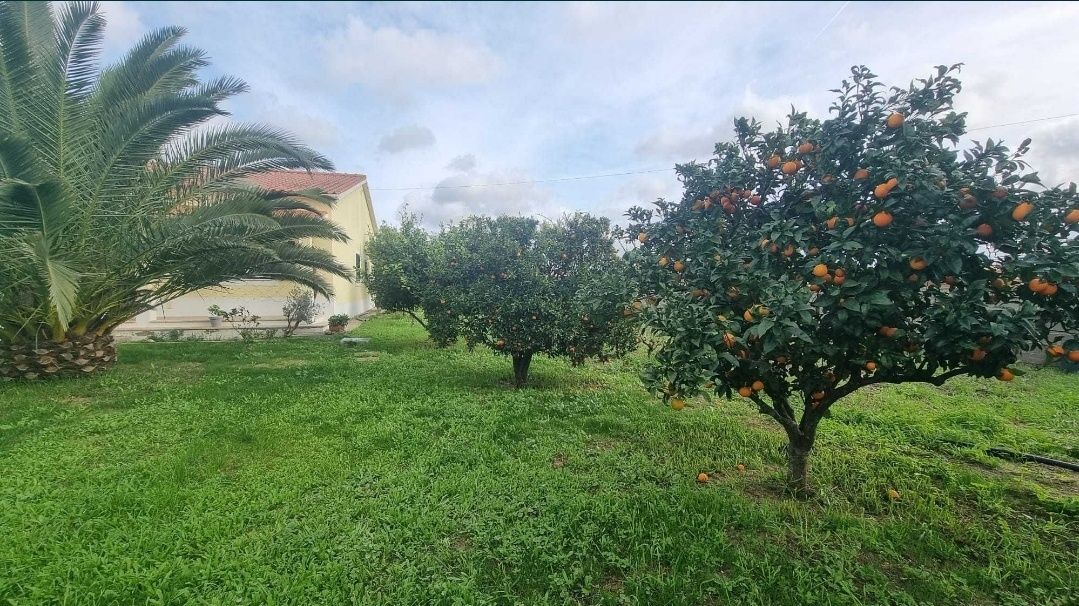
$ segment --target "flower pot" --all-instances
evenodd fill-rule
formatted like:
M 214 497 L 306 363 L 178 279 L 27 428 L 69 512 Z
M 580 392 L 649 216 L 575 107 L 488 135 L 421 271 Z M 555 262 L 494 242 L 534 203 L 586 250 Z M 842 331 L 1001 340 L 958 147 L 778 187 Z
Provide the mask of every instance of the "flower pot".
M 341 332 L 345 329 L 345 325 L 330 325 L 328 326 L 330 333 L 337 333 Z
M 222 318 L 219 316 L 209 316 L 210 327 L 216 329 L 222 327 Z

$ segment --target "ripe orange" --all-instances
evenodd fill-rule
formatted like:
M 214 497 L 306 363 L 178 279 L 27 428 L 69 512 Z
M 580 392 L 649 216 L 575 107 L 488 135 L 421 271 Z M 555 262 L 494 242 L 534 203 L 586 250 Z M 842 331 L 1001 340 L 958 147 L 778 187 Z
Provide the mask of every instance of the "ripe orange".
M 880 211 L 873 216 L 872 220 L 875 226 L 879 228 L 886 228 L 893 222 L 893 215 L 887 211 Z
M 969 195 L 964 195 L 959 205 L 960 208 L 967 210 L 977 207 L 978 203 L 977 199 L 973 196 L 968 194 Z
M 896 178 L 890 178 L 887 182 L 877 185 L 874 189 L 874 196 L 879 199 L 882 199 L 888 196 L 893 189 L 897 186 L 898 182 Z
M 808 287 L 810 291 L 815 293 L 820 291 L 821 289 L 820 285 L 814 284 L 810 284 Z
M 876 362 L 870 361 L 865 364 L 865 369 L 872 372 L 876 370 L 877 366 Z
M 764 384 L 761 380 L 757 380 L 752 383 L 751 387 L 753 391 L 760 391 L 764 388 Z
M 833 279 L 832 282 L 834 285 L 838 286 L 842 285 L 845 281 L 845 277 L 837 274 Z
M 886 123 L 888 128 L 894 129 L 898 128 L 903 125 L 906 117 L 902 114 L 897 112 L 892 114 L 887 118 Z
M 1012 212 L 1012 218 L 1016 221 L 1022 221 L 1033 211 L 1034 205 L 1028 201 L 1024 201 L 1017 205 L 1016 205 Z
M 848 227 L 852 227 L 855 223 L 853 218 L 849 217 L 845 219 L 848 226 Z
M 989 224 L 983 223 L 978 225 L 975 231 L 976 235 L 984 239 L 991 237 L 993 233 L 993 228 Z
M 1055 344 L 1047 348 L 1047 353 L 1052 357 L 1059 357 L 1065 353 L 1065 351 L 1062 346 L 1058 344 Z
M 838 217 L 834 216 L 825 221 L 826 229 L 833 230 L 837 227 Z
M 918 271 L 924 270 L 929 264 L 921 257 L 914 257 L 909 261 L 909 265 L 913 270 Z
M 730 332 L 726 332 L 724 335 L 724 342 L 727 348 L 733 348 L 736 343 L 736 338 L 734 334 Z
M 821 182 L 826 185 L 830 184 L 835 180 L 834 176 L 830 174 L 826 174 L 821 177 Z
M 1072 209 L 1066 214 L 1064 219 L 1065 223 L 1069 225 L 1079 223 L 1079 209 Z
M 868 179 L 869 175 L 869 171 L 863 168 L 856 171 L 853 176 L 854 180 L 859 180 L 859 181 Z
M 1028 288 L 1032 291 L 1036 293 L 1041 293 L 1049 286 L 1048 282 L 1040 278 L 1032 278 L 1028 284 Z
M 814 266 L 812 270 L 812 274 L 817 277 L 823 277 L 829 274 L 828 265 L 821 263 Z
M 744 311 L 743 315 L 743 319 L 747 322 L 753 322 L 754 320 L 753 314 L 752 314 L 751 310 L 748 309 Z
M 898 330 L 896 327 L 884 326 L 877 331 L 882 335 L 889 338 L 894 337 Z
M 685 401 L 681 398 L 672 398 L 670 402 L 671 408 L 676 411 L 679 411 L 685 408 Z
M 1058 290 L 1058 286 L 1050 282 L 1041 292 L 1042 296 L 1050 297 L 1054 296 Z
M 668 257 L 664 256 L 661 256 L 658 261 L 658 264 L 662 267 L 664 267 L 668 265 L 669 261 Z
M 768 168 L 774 169 L 779 166 L 782 160 L 780 156 L 774 154 L 769 157 L 766 163 Z
M 980 348 L 976 348 L 971 352 L 970 358 L 974 361 L 981 361 L 986 357 L 987 353 L 986 351 Z
M 814 145 L 809 142 L 804 142 L 798 146 L 797 151 L 800 154 L 805 154 L 814 151 Z
M 844 277 L 846 273 L 844 269 L 842 268 L 837 268 L 833 274 L 837 277 Z
M 799 164 L 795 161 L 788 161 L 783 163 L 782 168 L 782 172 L 787 175 L 791 175 L 795 173 L 799 168 Z
M 807 251 L 810 256 L 815 256 L 819 254 L 820 253 L 820 249 L 816 247 L 812 247 Z
M 1067 357 L 1069 361 L 1075 363 L 1079 363 L 1079 350 L 1072 350 L 1067 353 Z
M 1007 368 L 1003 368 L 998 375 L 998 379 L 1005 382 L 1013 381 L 1015 375 L 1012 371 Z
M 793 244 L 788 244 L 783 250 L 783 255 L 786 257 L 792 257 L 796 249 Z
M 991 285 L 996 289 L 1000 290 L 1001 289 L 1005 289 L 1006 285 L 1005 281 L 1001 278 L 997 278 L 992 281 Z
M 747 386 L 743 386 L 738 389 L 739 395 L 743 397 L 749 397 L 753 394 L 753 390 Z
M 680 273 L 680 272 L 684 271 L 685 267 L 685 264 L 681 261 L 676 261 L 673 265 L 673 270 Z
M 761 196 L 757 195 L 752 195 L 754 196 L 750 196 L 749 200 L 750 204 L 755 205 L 759 205 L 761 202 Z
M 646 233 L 644 232 L 640 232 L 637 238 L 640 243 L 643 244 L 647 241 L 648 237 Z
M 1008 190 L 1003 187 L 999 186 L 994 189 L 991 195 L 997 199 L 1001 199 L 1005 198 L 1008 194 Z
M 709 480 L 709 475 L 706 473 L 702 472 L 698 474 L 697 478 L 697 482 L 702 483 L 707 483 Z

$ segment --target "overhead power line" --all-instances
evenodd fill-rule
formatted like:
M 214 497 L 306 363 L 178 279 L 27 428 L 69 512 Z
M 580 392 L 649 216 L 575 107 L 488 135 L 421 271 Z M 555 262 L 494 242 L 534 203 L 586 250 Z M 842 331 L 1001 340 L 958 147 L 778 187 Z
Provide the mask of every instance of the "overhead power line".
M 450 185 L 379 188 L 370 188 L 370 191 L 421 191 L 439 189 L 463 189 L 535 184 L 575 181 L 620 176 L 624 176 L 674 171 L 674 166 L 660 168 L 633 170 L 585 175 L 539 179 L 534 179 L 493 183 L 481 183 Z M 975 127 L 967 130 L 969 132 L 984 130 L 994 128 L 1027 124 L 1075 117 L 1079 116 L 1079 112 L 1061 115 L 1037 118 L 1028 120 Z

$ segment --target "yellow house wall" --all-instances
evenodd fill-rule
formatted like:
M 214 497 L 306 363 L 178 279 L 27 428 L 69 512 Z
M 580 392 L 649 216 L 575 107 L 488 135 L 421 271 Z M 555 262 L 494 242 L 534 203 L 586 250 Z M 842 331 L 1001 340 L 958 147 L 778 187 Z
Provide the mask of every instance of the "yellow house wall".
M 328 216 L 341 226 L 349 237 L 349 242 L 328 242 L 329 249 L 340 262 L 352 269 L 356 264 L 358 254 L 362 260 L 365 245 L 374 233 L 376 228 L 369 188 L 366 182 L 342 194 Z M 331 280 L 335 295 L 332 305 L 334 313 L 345 313 L 353 315 L 370 310 L 373 306 L 370 295 L 365 286 L 356 281 L 350 282 L 335 275 Z
M 207 307 L 215 304 L 226 309 L 243 305 L 253 313 L 267 319 L 280 317 L 285 298 L 295 285 L 272 280 L 251 280 L 226 283 L 219 288 L 205 289 L 183 296 L 137 318 L 135 324 L 180 318 L 207 317 Z M 321 241 L 318 245 L 329 249 L 339 262 L 353 270 L 359 253 L 363 259 L 363 250 L 376 228 L 369 188 L 366 182 L 342 194 L 327 216 L 339 225 L 351 239 L 347 242 Z M 374 307 L 366 287 L 356 281 L 351 282 L 333 275 L 331 281 L 335 297 L 329 302 L 319 300 L 323 307 L 323 317 L 337 313 L 353 315 L 365 312 Z

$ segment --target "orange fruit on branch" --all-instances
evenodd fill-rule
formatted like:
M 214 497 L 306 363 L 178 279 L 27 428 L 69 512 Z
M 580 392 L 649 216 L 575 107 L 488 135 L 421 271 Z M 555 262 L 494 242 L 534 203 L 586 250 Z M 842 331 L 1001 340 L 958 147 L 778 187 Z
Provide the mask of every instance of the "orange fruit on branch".
M 859 181 L 866 180 L 869 178 L 869 171 L 863 168 L 856 170 L 852 178 Z
M 880 211 L 873 216 L 872 220 L 875 226 L 879 228 L 885 228 L 892 224 L 893 216 L 889 211 Z
M 658 260 L 658 265 L 662 267 L 664 267 L 668 265 L 669 261 L 668 257 L 664 256 L 661 256 Z
M 978 203 L 977 199 L 973 196 L 968 194 L 969 195 L 964 195 L 962 199 L 959 204 L 959 207 L 965 210 L 969 210 L 977 207 Z
M 1008 196 L 1008 190 L 1003 187 L 999 186 L 994 189 L 991 195 L 997 199 L 1002 199 Z
M 979 348 L 975 348 L 971 353 L 970 358 L 974 361 L 982 361 L 986 357 L 987 353 L 984 349 Z
M 806 154 L 812 152 L 815 148 L 814 144 L 808 142 L 804 142 L 798 146 L 797 151 L 800 154 Z
M 877 185 L 874 189 L 874 196 L 879 199 L 882 199 L 888 196 L 893 189 L 897 186 L 898 182 L 896 178 L 890 178 L 887 182 Z
M 823 277 L 829 274 L 829 270 L 826 264 L 821 263 L 814 266 L 812 270 L 812 274 L 817 277 Z
M 993 230 L 992 226 L 986 223 L 982 223 L 977 226 L 975 230 L 976 235 L 981 238 L 987 239 L 993 235 Z
M 886 123 L 887 127 L 892 129 L 896 129 L 903 125 L 905 120 L 905 116 L 901 113 L 895 112 L 888 116 Z
M 646 233 L 641 231 L 638 235 L 637 240 L 642 244 L 643 244 L 647 241 L 648 237 Z
M 761 380 L 757 380 L 752 383 L 751 387 L 753 391 L 760 391 L 764 388 L 764 384 Z
M 1079 363 L 1079 350 L 1070 350 L 1067 354 L 1067 359 L 1071 362 L 1075 363 Z
M 1003 368 L 998 375 L 998 379 L 1005 382 L 1009 382 L 1013 380 L 1015 376 L 1011 370 L 1007 368 Z
M 877 366 L 876 362 L 870 361 L 865 364 L 865 369 L 871 372 L 876 370 Z
M 925 269 L 928 265 L 924 258 L 920 257 L 913 257 L 909 262 L 910 268 L 916 271 L 920 271 Z
M 1055 344 L 1047 348 L 1047 353 L 1052 357 L 1059 357 L 1065 354 L 1065 351 L 1062 346 L 1058 344 Z
M 1064 219 L 1065 223 L 1070 225 L 1074 224 L 1079 223 L 1079 209 L 1072 209 L 1067 212 Z
M 1037 293 L 1041 293 L 1049 286 L 1049 282 L 1040 278 L 1032 278 L 1028 284 L 1028 288 L 1033 292 Z
M 681 261 L 676 261 L 672 266 L 674 271 L 677 272 L 681 273 L 685 268 L 685 264 Z
M 1034 205 L 1028 201 L 1024 201 L 1017 205 L 1016 205 L 1011 214 L 1014 221 L 1023 221 L 1034 209 Z
M 780 164 L 782 160 L 780 156 L 774 154 L 769 157 L 766 163 L 767 167 L 771 169 L 777 168 Z
M 782 168 L 782 172 L 787 175 L 792 175 L 798 171 L 799 167 L 799 163 L 796 161 L 788 161 L 783 163 Z
M 748 398 L 753 394 L 752 388 L 748 386 L 744 386 L 737 389 L 740 396 Z
M 1042 290 L 1040 294 L 1047 297 L 1051 297 L 1055 295 L 1058 291 L 1058 286 L 1053 283 L 1048 283 L 1046 287 Z

